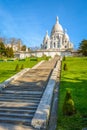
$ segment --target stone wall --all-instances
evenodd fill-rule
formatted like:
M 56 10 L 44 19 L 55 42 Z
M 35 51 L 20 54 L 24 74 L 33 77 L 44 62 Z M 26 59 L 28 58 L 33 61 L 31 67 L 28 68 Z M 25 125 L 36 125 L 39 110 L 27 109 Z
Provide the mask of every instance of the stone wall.
M 22 59 L 28 57 L 32 56 L 41 57 L 44 55 L 54 57 L 55 55 L 64 56 L 64 55 L 67 56 L 71 56 L 72 55 L 71 51 L 65 51 L 51 50 L 39 50 L 39 51 L 25 52 L 21 52 L 15 53 L 15 57 L 18 58 Z

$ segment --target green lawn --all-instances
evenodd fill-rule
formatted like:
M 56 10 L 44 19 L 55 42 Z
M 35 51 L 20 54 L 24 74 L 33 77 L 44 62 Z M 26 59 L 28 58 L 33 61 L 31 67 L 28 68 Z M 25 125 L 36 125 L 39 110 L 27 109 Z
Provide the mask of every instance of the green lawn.
M 15 68 L 17 64 L 18 64 L 21 69 L 21 67 L 22 63 L 24 66 L 24 68 L 30 68 L 34 66 L 36 64 L 42 60 L 44 60 L 44 58 L 38 58 L 38 61 L 33 60 L 35 61 L 32 60 L 31 62 L 29 58 L 28 58 L 26 59 L 24 60 L 26 61 L 21 61 L 17 60 L 13 61 L 2 61 L 4 62 L 0 61 L 0 83 L 4 81 L 13 75 L 17 73 L 17 71 L 15 71 Z
M 81 57 L 68 57 L 64 62 L 63 60 L 62 67 L 63 68 L 64 63 L 66 63 L 68 68 L 67 72 L 62 69 L 61 80 L 59 92 L 59 96 L 58 113 L 58 121 L 57 130 L 82 130 L 82 128 L 87 127 L 87 58 L 85 57 L 79 58 Z M 72 116 L 63 116 L 62 109 L 63 104 L 65 95 L 66 95 L 66 88 L 70 88 L 71 90 L 72 97 L 74 101 L 77 112 L 78 113 Z

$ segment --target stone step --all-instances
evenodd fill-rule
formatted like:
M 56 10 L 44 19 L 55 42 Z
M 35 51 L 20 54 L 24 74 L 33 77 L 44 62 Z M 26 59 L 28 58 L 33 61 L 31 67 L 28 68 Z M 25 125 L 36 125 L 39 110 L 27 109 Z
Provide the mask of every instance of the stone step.
M 14 107 L 12 106 L 17 107 L 22 107 L 27 108 L 25 107 L 30 108 L 31 105 L 31 107 L 34 106 L 38 106 L 38 103 L 32 102 L 19 102 L 21 103 L 14 101 L 15 102 L 7 101 L 9 102 L 6 101 L 2 102 L 1 100 L 0 103 L 0 107 L 5 107 L 3 106 L 8 107 Z
M 5 90 L 16 90 L 14 89 L 23 91 L 26 90 L 24 91 L 28 90 L 32 91 L 33 90 L 42 90 L 44 88 L 42 83 L 41 86 L 34 87 L 36 86 L 30 87 L 32 86 L 28 87 L 23 88 L 25 87 L 14 87 L 8 88 L 10 87 L 5 88 Z
M 2 112 L 7 113 L 5 112 L 13 113 L 11 112 L 16 113 L 35 113 L 35 110 L 37 109 L 30 110 L 32 109 L 26 109 L 28 110 L 21 108 L 23 109 L 16 109 L 18 108 L 11 109 L 13 108 L 8 108 L 4 107 L 6 108 L 0 108 L 0 114 Z
M 30 94 L 35 95 L 38 94 L 36 95 L 41 94 L 44 92 L 40 91 L 39 92 L 37 91 L 14 91 L 10 90 L 8 91 L 2 91 L 1 94 L 8 94 L 6 93 L 11 94 L 11 93 L 14 94 Z
M 0 96 L 0 100 L 5 99 L 16 99 L 20 100 L 18 99 L 23 100 L 36 100 L 40 101 L 41 98 L 40 98 L 33 96 L 32 97 L 26 96 L 28 97 L 20 96 L 22 97 L 13 95 L 12 97 L 8 96 L 4 95 L 6 96 Z
M 29 85 L 24 87 L 24 86 L 21 85 L 17 87 L 16 86 L 12 87 L 14 86 L 10 87 L 6 87 L 5 90 L 10 89 L 24 89 L 22 90 L 26 89 L 24 90 L 28 89 L 32 89 L 30 88 L 35 89 L 42 89 L 44 84 L 47 84 L 43 82 L 44 83 L 38 83 L 38 85 L 35 84 L 34 86 L 29 86 Z
M 40 92 L 44 90 L 46 88 L 44 87 L 40 88 L 41 89 L 37 88 L 30 88 L 24 89 L 20 88 L 16 89 L 18 88 L 13 88 L 9 89 L 11 88 L 6 88 L 5 91 L 13 91 L 16 92 L 14 91 L 22 92 L 24 91 L 27 92 L 31 91 L 29 92 L 33 91 L 32 92 L 36 91 L 37 93 L 37 91 Z M 44 84 L 44 86 L 45 86 L 45 85 Z M 3 92 L 3 91 L 2 90 L 2 92 Z
M 28 91 L 32 92 L 30 91 L 34 92 L 38 92 L 36 91 L 41 92 L 43 92 L 45 88 L 41 88 L 43 89 L 8 89 L 4 91 L 14 91 L 14 93 L 17 92 L 21 92 L 25 91 L 30 92 Z
M 41 95 L 37 94 L 39 95 L 35 94 L 37 95 L 33 94 L 35 95 L 29 94 L 21 94 L 13 93 L 15 94 L 10 93 L 12 94 L 7 93 L 5 94 L 0 94 L 0 97 L 8 97 L 6 96 L 10 97 L 14 96 L 13 97 L 15 96 L 22 97 L 32 97 L 41 98 L 43 96 Z
M 30 125 L 31 123 L 31 119 L 24 119 L 18 118 L 6 117 L 0 117 L 0 122 L 9 123 L 17 124 Z
M 22 88 L 26 88 L 35 87 L 35 88 L 39 86 L 35 83 L 30 84 L 32 83 L 27 83 L 28 86 L 22 85 L 22 86 L 14 84 L 8 84 L 10 85 L 6 88 L 15 88 L 13 87 L 17 88 L 21 87 Z
M 9 113 L 11 112 L 8 113 L 0 112 L 0 117 L 9 117 L 18 118 L 16 117 L 23 119 L 29 119 L 33 117 L 33 114 L 29 114 L 25 113 L 27 114 L 23 113 L 25 114 L 21 113 Z
M 14 107 L 10 106 L 1 106 L 0 109 L 5 110 L 6 109 L 10 109 L 14 111 L 17 110 L 22 111 L 22 110 L 26 111 L 31 110 L 36 110 L 37 109 L 37 105 L 32 105 L 34 106 L 24 106 L 18 107 L 20 106 L 15 107 L 14 105 Z
M 15 123 L 17 124 L 13 123 L 15 124 L 11 123 L 5 123 L 7 122 L 3 123 L 5 122 L 0 122 L 0 130 L 37 130 L 28 124 L 26 126 L 23 124 L 19 124 Z
M 8 101 L 13 102 L 24 102 L 35 103 L 39 103 L 40 101 L 39 100 L 27 99 L 19 99 L 13 98 L 15 99 L 10 98 L 8 99 L 4 98 L 0 98 L 0 102 L 5 102 L 3 101 L 10 102 Z

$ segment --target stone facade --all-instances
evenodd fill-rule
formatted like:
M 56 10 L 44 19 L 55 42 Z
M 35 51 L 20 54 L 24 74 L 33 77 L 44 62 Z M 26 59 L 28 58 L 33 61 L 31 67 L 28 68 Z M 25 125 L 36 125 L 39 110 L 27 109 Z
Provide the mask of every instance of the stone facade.
M 45 50 L 53 49 L 51 50 L 57 49 L 61 51 L 62 50 L 73 49 L 73 44 L 70 42 L 69 37 L 65 29 L 64 31 L 63 29 L 59 22 L 58 17 L 56 18 L 56 22 L 52 29 L 51 34 L 49 37 L 48 32 L 46 32 L 46 35 L 43 40 L 42 49 L 47 49 Z

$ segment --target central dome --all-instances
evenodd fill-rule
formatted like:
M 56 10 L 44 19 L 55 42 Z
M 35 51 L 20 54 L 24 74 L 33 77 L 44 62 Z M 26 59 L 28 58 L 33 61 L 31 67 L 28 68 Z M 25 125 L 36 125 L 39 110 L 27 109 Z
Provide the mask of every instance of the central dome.
M 56 24 L 53 26 L 51 34 L 52 35 L 56 32 L 63 32 L 63 29 L 61 25 L 59 24 L 58 17 L 56 19 Z

